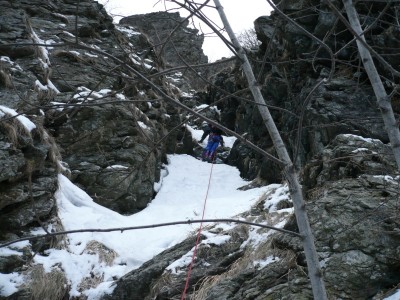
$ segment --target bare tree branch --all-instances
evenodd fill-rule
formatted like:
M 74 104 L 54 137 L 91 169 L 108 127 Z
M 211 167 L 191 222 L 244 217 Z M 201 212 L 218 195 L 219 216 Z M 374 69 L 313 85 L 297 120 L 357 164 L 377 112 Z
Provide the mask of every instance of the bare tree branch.
M 87 232 L 114 232 L 119 231 L 122 233 L 125 231 L 145 229 L 161 227 L 177 225 L 188 225 L 198 223 L 210 223 L 221 222 L 243 224 L 263 228 L 274 230 L 283 233 L 291 235 L 297 237 L 302 238 L 302 235 L 298 233 L 280 228 L 262 224 L 239 220 L 233 219 L 228 219 L 225 218 L 221 219 L 212 219 L 196 220 L 178 221 L 165 223 L 155 224 L 136 226 L 127 227 L 111 228 L 101 229 L 97 228 L 93 229 L 83 229 L 54 232 L 48 233 L 46 234 L 33 236 L 17 239 L 6 243 L 0 244 L 0 248 L 6 247 L 13 244 L 23 241 L 29 241 L 56 236 L 68 234 L 80 233 Z

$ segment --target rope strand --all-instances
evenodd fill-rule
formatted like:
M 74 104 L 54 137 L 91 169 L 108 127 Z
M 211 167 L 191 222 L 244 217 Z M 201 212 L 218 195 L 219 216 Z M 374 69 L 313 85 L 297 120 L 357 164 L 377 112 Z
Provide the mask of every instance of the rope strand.
M 181 300 L 183 300 L 186 298 L 186 294 L 189 284 L 190 277 L 193 265 L 194 265 L 194 261 L 196 257 L 197 250 L 199 243 L 200 238 L 203 225 L 203 222 L 200 222 L 200 227 L 198 231 L 195 246 L 193 253 L 191 262 L 189 266 L 188 272 L 186 280 L 185 287 L 182 294 Z M 213 170 L 214 161 L 212 161 L 211 165 L 211 169 L 209 177 L 208 185 L 206 195 L 204 201 L 202 216 L 201 220 L 203 221 L 204 220 L 206 205 L 209 191 L 211 183 L 212 172 Z

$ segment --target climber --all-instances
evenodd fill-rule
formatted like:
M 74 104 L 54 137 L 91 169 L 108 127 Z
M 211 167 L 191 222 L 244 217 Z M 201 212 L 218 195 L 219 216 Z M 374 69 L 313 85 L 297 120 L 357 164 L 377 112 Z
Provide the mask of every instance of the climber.
M 203 129 L 203 134 L 201 138 L 201 139 L 197 142 L 202 143 L 207 136 L 211 133 L 211 130 L 212 124 L 208 123 L 204 121 L 202 125 Z
M 217 149 L 220 143 L 223 148 L 224 146 L 224 141 L 222 135 L 223 131 L 213 125 L 209 124 L 211 126 L 207 145 L 204 149 L 202 156 L 202 160 L 205 161 L 213 162 L 215 160 L 216 156 Z

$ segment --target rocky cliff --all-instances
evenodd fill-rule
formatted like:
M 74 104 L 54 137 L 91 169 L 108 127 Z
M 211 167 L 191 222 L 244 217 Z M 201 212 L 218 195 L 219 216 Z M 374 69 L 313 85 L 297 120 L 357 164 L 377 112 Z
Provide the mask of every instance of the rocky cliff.
M 186 119 L 182 111 L 164 101 L 151 86 L 140 78 L 138 72 L 147 76 L 168 95 L 194 108 L 203 103 L 211 104 L 231 93 L 240 93 L 240 97 L 251 100 L 239 65 L 220 70 L 207 90 L 195 93 L 190 77 L 178 72 L 157 76 L 158 72 L 179 65 L 204 63 L 206 58 L 200 49 L 203 38 L 176 14 L 161 13 L 128 17 L 116 26 L 101 6 L 92 0 L 25 1 L 0 1 L 2 8 L 0 26 L 0 238 L 2 243 L 31 235 L 32 228 L 42 227 L 50 232 L 62 230 L 54 195 L 57 188 L 57 174 L 63 173 L 97 202 L 122 214 L 131 214 L 144 209 L 154 195 L 153 183 L 159 180 L 160 167 L 168 153 L 191 153 L 198 151 L 190 136 L 179 124 Z M 264 95 L 291 154 L 296 155 L 307 202 L 307 207 L 330 299 L 382 299 L 394 291 L 400 282 L 400 239 L 398 174 L 372 89 L 358 60 L 355 46 L 348 47 L 352 38 L 328 7 L 318 1 L 286 1 L 278 6 L 310 32 L 325 41 L 336 53 L 337 63 L 333 71 L 327 55 L 316 42 L 276 12 L 255 20 L 255 27 L 261 46 L 248 52 Z M 189 284 L 188 297 L 199 299 L 313 299 L 303 252 L 298 237 L 242 225 L 226 228 L 216 225 L 209 230 L 217 235 L 230 236 L 229 242 L 220 245 L 207 243 L 201 245 Z M 137 269 L 114 281 L 114 293 L 103 299 L 177 299 L 185 286 L 186 270 L 173 273 L 166 269 L 174 261 L 178 260 L 194 246 L 191 238 L 160 254 Z M 85 299 L 69 295 L 68 284 L 61 273 L 45 275 L 40 267 L 30 264 L 34 255 L 52 247 L 62 247 L 63 239 L 50 239 L 28 243 L 25 247 L 12 249 L 13 255 L 0 255 L 0 274 L 29 273 L 32 282 L 24 282 L 14 294 L 0 299 L 43 299 L 44 291 L 32 288 L 45 277 L 55 299 Z M 268 151 L 274 153 L 272 143 L 254 104 L 231 95 L 216 105 L 218 109 L 205 113 Z M 376 49 L 384 49 L 384 55 L 393 66 L 398 66 L 400 42 L 397 22 L 398 4 L 386 7 L 384 3 L 366 2 L 357 6 L 365 23 L 372 26 L 366 38 Z M 253 180 L 252 185 L 282 183 L 280 170 L 272 163 L 237 141 L 224 162 L 237 166 L 245 178 Z M 297 231 L 294 216 L 287 211 L 292 205 L 285 189 L 273 188 L 252 210 L 242 215 L 242 219 L 263 224 L 283 224 L 284 229 Z M 268 203 L 274 193 L 282 193 L 282 201 L 272 208 Z M 178 23 L 182 24 L 163 49 L 158 43 L 168 38 Z M 377 65 L 389 84 L 396 83 L 382 65 Z M 334 77 L 314 90 L 315 84 L 332 71 Z M 396 107 L 397 92 L 392 86 L 387 86 Z M 200 126 L 200 120 L 189 119 L 193 126 Z M 192 41 L 182 45 L 182 39 Z
M 180 16 L 179 13 L 158 12 L 141 15 L 135 15 L 127 17 L 121 19 L 120 24 L 135 27 L 139 31 L 146 35 L 155 47 L 154 50 L 163 57 L 163 61 L 166 66 L 173 66 L 182 65 L 182 60 L 189 64 L 207 63 L 208 61 L 202 50 L 202 45 L 204 40 L 204 36 L 199 34 L 198 29 L 188 28 L 189 20 Z
M 135 75 L 135 71 L 148 75 L 157 73 L 158 63 L 152 45 L 146 36 L 128 26 L 114 24 L 101 5 L 93 1 L 66 1 L 51 2 L 33 1 L 1 1 L 0 36 L 0 142 L 1 146 L 0 213 L 0 237 L 3 242 L 25 236 L 37 225 L 47 231 L 63 230 L 58 217 L 54 194 L 57 189 L 57 174 L 63 173 L 92 197 L 97 203 L 123 214 L 131 214 L 144 208 L 154 196 L 154 182 L 159 180 L 160 166 L 165 160 L 166 154 L 177 151 L 182 133 L 180 128 L 170 133 L 169 139 L 161 138 L 182 121 L 178 110 L 162 101 L 147 84 L 141 83 Z M 8 274 L 15 272 L 30 272 L 29 264 L 35 251 L 43 252 L 54 243 L 49 241 L 26 247 L 20 254 L 0 256 L 0 272 Z M 179 97 L 178 90 L 163 76 L 153 79 L 168 94 Z M 25 284 L 12 298 L 25 299 L 37 297 Z
M 324 273 L 329 299 L 382 299 L 391 294 L 399 284 L 399 270 L 398 173 L 373 91 L 357 58 L 357 49 L 350 43 L 352 38 L 328 7 L 316 1 L 284 1 L 279 7 L 305 29 L 328 44 L 336 55 L 336 67 L 331 71 L 327 53 L 316 42 L 276 12 L 255 20 L 255 29 L 261 44 L 259 51 L 247 51 L 264 95 L 291 154 L 297 154 L 296 163 L 301 170 L 303 186 L 306 192 L 307 207 Z M 230 235 L 230 241 L 222 246 L 203 243 L 190 280 L 190 296 L 196 299 L 312 299 L 311 288 L 305 271 L 306 263 L 299 238 L 238 226 L 225 232 L 217 226 L 213 229 L 221 235 Z M 262 147 L 274 153 L 272 143 L 254 104 L 249 103 L 250 95 L 243 90 L 247 84 L 238 64 L 236 68 L 218 73 L 208 91 L 206 100 L 208 104 L 227 97 L 218 107 L 221 111 L 221 121 L 225 126 L 242 134 Z M 123 299 L 128 296 L 134 299 L 174 299 L 182 293 L 187 272 L 172 272 L 166 267 L 190 250 L 190 239 L 161 254 L 117 281 L 113 295 L 109 299 Z M 395 65 L 398 58 L 393 49 L 400 49 L 399 39 L 393 32 L 398 30 L 391 13 L 383 14 L 384 4 L 374 3 L 357 5 L 362 20 L 373 27 L 368 32 L 368 42 L 387 56 L 389 62 Z M 255 179 L 254 183 L 281 183 L 281 171 L 272 163 L 238 141 L 224 162 L 238 166 L 244 178 Z M 248 220 L 271 224 L 278 224 L 290 202 L 281 200 L 279 213 L 270 209 L 267 194 L 252 211 L 241 216 Z M 317 83 L 331 72 L 335 71 L 332 80 L 314 89 Z M 283 228 L 297 231 L 295 220 L 292 216 Z M 392 78 L 382 65 L 377 65 L 382 75 Z M 392 82 L 386 81 L 387 90 L 396 95 Z M 266 268 L 257 264 L 261 258 L 270 262 Z M 270 236 L 258 244 L 256 234 Z M 392 103 L 398 114 L 397 96 L 393 96 Z M 227 93 L 241 94 L 237 98 Z M 149 287 L 135 290 L 134 286 Z M 397 7 L 389 7 L 390 11 L 395 11 Z

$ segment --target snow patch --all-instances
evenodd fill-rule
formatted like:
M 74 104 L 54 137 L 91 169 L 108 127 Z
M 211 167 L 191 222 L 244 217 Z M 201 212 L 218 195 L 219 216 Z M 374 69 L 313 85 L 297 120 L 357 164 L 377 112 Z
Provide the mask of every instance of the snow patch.
M 61 250 L 54 249 L 47 251 L 45 256 L 35 255 L 35 263 L 42 263 L 48 272 L 53 266 L 58 265 L 64 270 L 72 290 L 70 295 L 77 297 L 81 294 L 87 295 L 89 299 L 99 299 L 102 294 L 111 292 L 114 286 L 112 282 L 132 270 L 136 269 L 156 255 L 184 240 L 187 236 L 195 233 L 201 224 L 194 223 L 172 226 L 168 226 L 143 230 L 120 230 L 108 233 L 94 232 L 84 232 L 68 235 L 68 248 Z M 198 160 L 188 155 L 168 155 L 168 162 L 161 174 L 160 182 L 154 188 L 158 193 L 145 209 L 133 215 L 121 215 L 94 202 L 91 197 L 75 185 L 66 177 L 60 174 L 58 178 L 59 187 L 55 194 L 59 217 L 65 230 L 88 229 L 118 228 L 173 222 L 179 220 L 197 219 L 204 206 L 204 199 L 208 184 L 208 180 L 210 173 L 210 164 Z M 213 178 L 208 195 L 207 207 L 204 214 L 204 218 L 229 218 L 247 210 L 258 201 L 259 197 L 267 191 L 266 187 L 252 189 L 245 191 L 237 189 L 249 183 L 240 178 L 240 171 L 228 165 L 213 165 Z M 92 239 L 113 250 L 117 256 L 110 266 L 100 262 L 98 255 L 92 255 L 84 252 L 87 245 Z M 98 286 L 80 293 L 78 289 L 79 283 L 91 273 L 104 278 L 102 283 Z M 212 233 L 206 233 L 207 239 L 202 243 L 215 244 L 221 244 L 230 240 L 228 235 L 219 236 Z M 189 251 L 185 257 L 175 264 L 175 270 L 179 271 L 179 265 L 185 266 L 190 262 L 193 252 Z M 230 226 L 221 224 L 220 227 Z
M 257 260 L 253 261 L 253 265 L 259 270 L 262 269 L 268 265 L 273 263 L 276 262 L 280 261 L 280 258 L 278 257 L 273 256 L 269 256 L 263 260 Z
M 395 293 L 392 295 L 383 299 L 384 300 L 400 300 L 400 289 L 397 289 Z
M 103 89 L 96 92 L 96 91 L 90 89 L 83 86 L 81 86 L 77 88 L 78 91 L 79 92 L 74 95 L 73 96 L 74 99 L 79 99 L 83 98 L 89 100 L 93 100 L 103 98 L 112 93 L 112 90 L 110 89 Z
M 119 93 L 118 93 L 114 96 L 116 96 L 116 98 L 123 101 L 127 99 L 126 98 L 123 94 Z
M 289 202 L 291 202 L 289 190 L 287 185 L 276 184 L 272 184 L 268 186 L 270 190 L 267 194 L 268 195 L 266 200 L 265 201 L 264 205 L 264 209 L 270 212 L 276 212 L 277 210 L 277 206 L 279 202 L 286 200 Z
M 341 134 L 345 137 L 351 137 L 356 140 L 361 141 L 367 142 L 368 143 L 372 143 L 376 144 L 376 143 L 380 144 L 384 144 L 379 139 L 365 138 L 361 136 L 350 134 Z
M 135 31 L 133 27 L 129 26 L 125 27 L 126 26 L 120 26 L 116 25 L 116 29 L 125 34 L 129 37 L 135 36 L 136 35 L 140 35 L 141 33 L 137 31 Z
M 111 165 L 113 166 L 109 166 L 105 169 L 129 169 L 128 167 L 121 165 Z
M 138 123 L 138 124 L 141 128 L 149 130 L 150 129 L 149 126 L 148 126 L 144 123 L 141 121 L 136 122 Z
M 14 272 L 12 273 L 6 274 L 0 273 L 0 295 L 3 296 L 7 297 L 13 294 L 18 291 L 18 287 L 25 282 L 25 280 L 24 276 Z
M 94 58 L 98 58 L 98 55 L 95 55 L 88 52 L 83 53 L 87 56 Z
M 36 125 L 26 117 L 22 115 L 18 115 L 18 113 L 13 109 L 9 108 L 5 106 L 0 105 L 0 117 L 2 117 L 8 114 L 12 116 L 16 116 L 16 119 L 25 127 L 27 131 L 31 132 L 32 130 L 36 128 Z
M 369 151 L 371 150 L 367 148 L 360 148 L 353 150 L 352 153 L 356 153 L 354 154 L 365 152 L 372 152 L 372 154 L 377 154 L 377 153 L 373 151 Z
M 10 65 L 11 66 L 11 70 L 15 71 L 16 70 L 22 71 L 23 70 L 18 64 L 13 61 L 7 56 L 0 56 L 0 61 L 3 62 L 4 62 Z
M 169 271 L 173 274 L 179 274 L 184 272 L 191 262 L 193 258 L 195 247 L 193 247 L 190 251 L 185 254 L 179 259 L 170 264 L 165 270 Z M 230 240 L 231 237 L 227 235 L 218 235 L 210 233 L 211 232 L 204 231 L 202 235 L 209 236 L 209 237 L 201 242 L 201 244 L 208 245 L 221 245 L 225 243 Z

